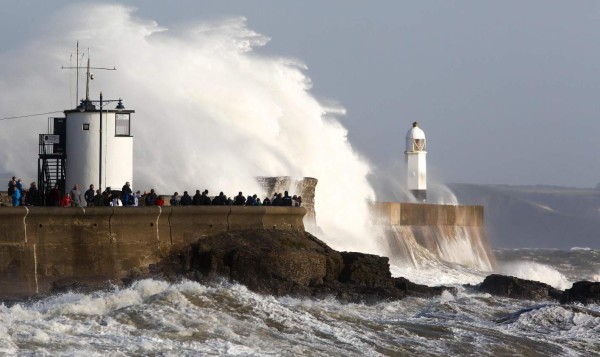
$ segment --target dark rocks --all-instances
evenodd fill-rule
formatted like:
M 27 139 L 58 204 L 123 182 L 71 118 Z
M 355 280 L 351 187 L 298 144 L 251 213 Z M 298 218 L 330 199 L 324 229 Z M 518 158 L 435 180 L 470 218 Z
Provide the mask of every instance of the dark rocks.
M 565 290 L 560 299 L 561 304 L 576 302 L 579 302 L 585 304 L 595 303 L 598 304 L 600 303 L 600 282 L 581 281 L 573 284 L 573 286 L 569 289 Z
M 553 299 L 559 299 L 562 293 L 562 291 L 556 289 L 547 284 L 535 281 L 521 279 L 515 277 L 493 274 L 486 277 L 484 281 L 479 286 L 477 290 L 495 295 L 518 299 L 538 300 Z
M 412 283 L 402 278 L 392 278 L 387 257 L 353 252 L 337 252 L 315 237 L 306 232 L 296 231 L 256 230 L 252 231 L 231 231 L 203 239 L 192 245 L 189 249 L 170 256 L 161 263 L 152 268 L 153 273 L 168 279 L 175 280 L 182 276 L 195 280 L 204 281 L 219 277 L 224 277 L 245 285 L 251 290 L 264 294 L 320 297 L 334 296 L 342 301 L 363 302 L 374 302 L 391 299 L 399 299 L 409 296 L 429 297 L 439 295 L 445 287 L 433 288 Z
M 517 299 L 540 300 L 558 300 L 561 304 L 565 304 L 577 302 L 583 304 L 600 303 L 600 282 L 581 281 L 574 283 L 572 287 L 563 292 L 548 285 L 540 282 L 521 279 L 513 277 L 493 274 L 487 277 L 480 285 L 475 288 L 479 291 L 489 293 L 493 295 L 508 297 Z
M 386 257 L 382 257 L 375 255 L 366 254 L 354 252 L 341 252 L 343 260 L 344 268 L 339 275 L 338 280 L 343 283 L 353 284 L 370 287 L 384 287 L 389 288 L 395 286 L 389 268 L 389 259 Z
M 88 293 L 99 290 L 105 290 L 115 286 L 116 285 L 121 285 L 122 281 L 109 281 L 103 276 L 97 276 L 93 277 L 86 277 L 85 279 L 69 278 L 60 279 L 53 282 L 50 291 L 52 293 L 63 293 L 70 291 L 81 293 Z

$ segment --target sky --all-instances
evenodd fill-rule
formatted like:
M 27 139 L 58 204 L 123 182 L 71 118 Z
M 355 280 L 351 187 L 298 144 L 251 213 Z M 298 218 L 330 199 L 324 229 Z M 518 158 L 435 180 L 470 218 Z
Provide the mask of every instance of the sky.
M 266 45 L 257 49 L 258 54 L 291 58 L 305 63 L 304 73 L 312 80 L 311 92 L 322 105 L 346 109 L 337 119 L 348 131 L 348 139 L 354 150 L 377 172 L 389 171 L 403 161 L 404 137 L 412 122 L 418 120 L 428 139 L 428 172 L 439 182 L 530 185 L 539 184 L 593 188 L 600 180 L 600 119 L 600 81 L 598 77 L 600 62 L 600 3 L 592 1 L 389 1 L 193 1 L 120 1 L 137 8 L 133 15 L 170 29 L 232 17 L 245 16 L 249 28 L 271 39 Z M 2 0 L 0 18 L 0 53 L 9 52 L 39 36 L 35 24 L 73 1 L 24 1 Z

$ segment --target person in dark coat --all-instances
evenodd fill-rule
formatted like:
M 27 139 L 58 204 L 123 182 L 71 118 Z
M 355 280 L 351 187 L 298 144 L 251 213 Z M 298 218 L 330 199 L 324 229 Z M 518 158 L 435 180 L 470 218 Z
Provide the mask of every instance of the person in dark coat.
M 184 191 L 184 193 L 182 197 L 181 196 L 180 204 L 181 206 L 185 206 L 192 205 L 192 198 L 188 193 L 187 191 Z
M 265 197 L 265 199 L 263 201 L 262 205 L 265 206 L 271 206 L 271 199 L 270 201 L 269 197 Z
M 110 187 L 107 187 L 103 193 L 102 192 L 103 202 L 103 206 L 111 206 L 112 201 L 114 197 L 114 196 Z
M 38 190 L 35 182 L 31 182 L 30 187 L 27 193 L 26 198 L 26 205 L 33 206 L 35 206 L 39 204 L 39 192 Z
M 84 196 L 84 200 L 85 200 L 88 207 L 90 207 L 94 206 L 94 199 L 95 195 L 94 186 L 92 183 L 89 187 L 89 189 L 85 191 Z
M 16 188 L 16 180 L 14 175 L 10 181 L 9 180 L 8 187 L 8 193 L 9 197 L 13 197 L 12 196 Z
M 178 192 L 173 192 L 175 193 L 171 196 L 170 203 L 171 206 L 177 206 L 179 205 L 179 201 Z
M 282 200 L 282 205 L 285 206 L 292 206 L 292 198 L 289 196 L 288 191 L 285 191 Z
M 150 193 L 146 194 L 145 200 L 146 206 L 152 206 L 156 205 L 157 195 L 154 189 L 151 189 Z
M 202 203 L 202 196 L 200 192 L 200 190 L 196 190 L 196 194 L 193 197 L 193 205 L 201 205 Z
M 227 198 L 222 191 L 219 195 L 214 197 L 212 201 L 212 205 L 226 205 L 227 203 Z
M 244 197 L 242 192 L 240 191 L 238 195 L 235 197 L 234 202 L 233 204 L 239 206 L 243 206 L 246 202 L 246 198 Z
M 271 203 L 272 206 L 283 206 L 283 202 L 282 195 L 281 193 L 278 193 L 276 197 Z
M 126 182 L 124 186 L 123 185 L 121 193 L 122 197 L 122 202 L 123 206 L 129 206 L 131 201 L 132 196 L 132 192 L 133 193 L 129 182 Z
M 51 190 L 49 194 L 49 199 L 51 207 L 52 206 L 60 206 L 60 201 L 61 201 L 59 189 L 57 184 Z
M 211 205 L 211 200 L 209 196 L 208 195 L 209 190 L 205 189 L 202 194 L 201 199 L 202 197 L 201 205 Z
M 93 198 L 93 202 L 92 205 L 96 207 L 100 207 L 104 205 L 104 198 L 100 191 L 100 189 L 96 190 L 96 193 Z

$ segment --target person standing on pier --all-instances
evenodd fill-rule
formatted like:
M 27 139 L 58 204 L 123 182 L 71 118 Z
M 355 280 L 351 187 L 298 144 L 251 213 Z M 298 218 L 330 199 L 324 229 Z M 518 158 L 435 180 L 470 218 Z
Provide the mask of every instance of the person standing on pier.
M 82 203 L 81 198 L 81 194 L 79 190 L 79 187 L 76 183 L 73 188 L 70 192 L 71 199 L 71 203 L 72 207 L 79 207 L 83 206 L 80 204 Z
M 21 194 L 21 191 L 15 188 L 14 191 L 11 197 L 12 199 L 12 204 L 15 208 L 16 207 L 20 205 Z
M 94 206 L 94 197 L 95 195 L 94 190 L 94 186 L 92 183 L 89 187 L 89 189 L 85 191 L 84 196 L 84 198 L 88 207 L 90 207 Z

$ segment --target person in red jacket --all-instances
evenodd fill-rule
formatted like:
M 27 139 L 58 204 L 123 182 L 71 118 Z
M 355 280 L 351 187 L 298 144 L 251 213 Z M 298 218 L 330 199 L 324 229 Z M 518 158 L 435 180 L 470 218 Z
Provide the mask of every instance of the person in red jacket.
M 69 193 L 67 193 L 63 198 L 61 201 L 61 206 L 64 207 L 71 207 L 71 197 Z

